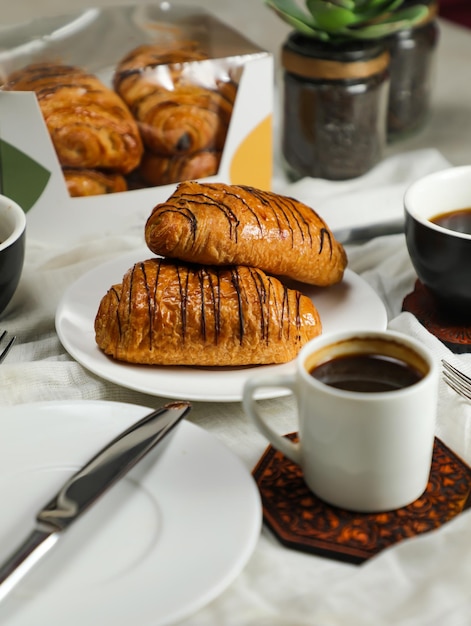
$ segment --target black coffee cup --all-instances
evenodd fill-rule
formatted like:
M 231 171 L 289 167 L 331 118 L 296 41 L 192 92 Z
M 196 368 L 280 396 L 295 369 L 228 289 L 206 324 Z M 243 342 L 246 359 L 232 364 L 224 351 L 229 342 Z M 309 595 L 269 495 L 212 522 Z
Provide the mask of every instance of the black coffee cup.
M 446 169 L 426 176 L 413 183 L 406 192 L 404 197 L 406 242 L 410 258 L 420 280 L 433 296 L 438 306 L 444 313 L 465 321 L 471 324 L 471 166 L 460 166 Z
M 24 261 L 25 247 L 26 216 L 22 208 L 16 203 L 5 196 L 0 195 L 0 314 L 4 311 L 16 290 L 22 273 Z

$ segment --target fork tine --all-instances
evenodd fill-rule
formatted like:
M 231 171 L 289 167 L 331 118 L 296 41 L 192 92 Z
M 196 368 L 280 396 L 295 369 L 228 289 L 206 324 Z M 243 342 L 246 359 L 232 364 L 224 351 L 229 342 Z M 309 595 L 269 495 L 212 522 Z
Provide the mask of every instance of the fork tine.
M 0 363 L 2 363 L 6 357 L 13 345 L 16 339 L 16 336 L 12 336 L 4 348 L 0 350 Z M 3 331 L 0 336 L 0 345 L 6 337 L 7 335 L 7 331 Z
M 455 392 L 467 399 L 471 401 L 471 379 L 462 372 L 446 361 L 447 360 L 442 359 L 443 371 L 444 380 Z

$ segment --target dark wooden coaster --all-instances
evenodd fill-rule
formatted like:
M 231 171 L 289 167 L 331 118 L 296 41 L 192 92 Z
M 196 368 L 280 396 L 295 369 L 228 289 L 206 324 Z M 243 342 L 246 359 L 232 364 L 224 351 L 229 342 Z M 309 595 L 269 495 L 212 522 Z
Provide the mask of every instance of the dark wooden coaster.
M 414 287 L 414 291 L 406 296 L 403 301 L 403 310 L 412 313 L 425 328 L 439 339 L 451 350 L 456 353 L 460 353 L 471 352 L 471 319 L 469 322 L 457 321 L 449 318 L 446 314 L 437 307 L 433 297 L 424 285 L 418 279 Z
M 329 558 L 359 564 L 383 550 L 404 539 L 436 529 L 471 506 L 471 469 L 442 442 L 435 438 L 432 467 L 429 482 L 424 495 L 408 506 L 394 511 L 376 514 L 361 514 L 348 511 L 327 504 L 312 493 L 305 484 L 301 468 L 269 445 L 253 472 L 262 500 L 264 521 L 281 543 L 291 548 Z M 296 432 L 286 436 L 296 441 Z

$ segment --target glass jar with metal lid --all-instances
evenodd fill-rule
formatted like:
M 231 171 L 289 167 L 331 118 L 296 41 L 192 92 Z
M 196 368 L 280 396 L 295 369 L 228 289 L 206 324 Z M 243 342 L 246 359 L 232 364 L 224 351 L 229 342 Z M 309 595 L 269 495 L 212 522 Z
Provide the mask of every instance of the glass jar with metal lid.
M 429 12 L 425 19 L 414 27 L 401 30 L 390 36 L 385 40 L 391 55 L 390 71 L 391 81 L 388 111 L 388 139 L 391 141 L 402 138 L 414 133 L 422 128 L 427 119 L 430 109 L 435 65 L 436 51 L 439 38 L 439 29 L 436 19 L 438 8 L 436 1 L 420 0 L 420 4 L 428 4 Z M 419 0 L 406 0 L 404 7 L 416 5 Z
M 338 180 L 359 177 L 381 160 L 386 139 L 388 94 L 389 90 L 389 53 L 381 41 L 358 41 L 333 45 L 310 38 L 293 31 L 283 45 L 281 60 L 284 82 L 281 138 L 283 155 L 288 175 L 293 179 L 307 176 Z

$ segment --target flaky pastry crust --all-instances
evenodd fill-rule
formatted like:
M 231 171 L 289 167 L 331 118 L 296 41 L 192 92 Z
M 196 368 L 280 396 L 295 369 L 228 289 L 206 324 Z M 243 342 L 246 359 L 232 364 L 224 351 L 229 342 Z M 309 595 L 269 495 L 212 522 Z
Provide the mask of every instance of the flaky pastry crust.
M 190 181 L 180 183 L 168 200 L 155 206 L 145 225 L 146 242 L 151 251 L 159 255 L 196 263 L 218 265 L 236 264 L 258 267 L 271 274 L 287 276 L 295 280 L 319 286 L 329 286 L 342 280 L 347 261 L 346 252 L 322 218 L 311 208 L 292 198 L 248 187 L 218 183 L 209 184 Z
M 122 283 L 112 286 L 102 299 L 95 320 L 96 343 L 107 355 L 125 362 L 156 365 L 237 366 L 286 362 L 294 358 L 305 343 L 322 332 L 318 313 L 311 300 L 297 291 L 286 287 L 278 280 L 257 269 L 241 266 L 215 268 L 177 263 L 165 259 L 153 258 L 135 264 L 124 276 Z

